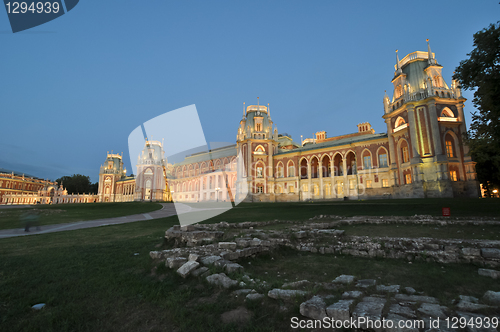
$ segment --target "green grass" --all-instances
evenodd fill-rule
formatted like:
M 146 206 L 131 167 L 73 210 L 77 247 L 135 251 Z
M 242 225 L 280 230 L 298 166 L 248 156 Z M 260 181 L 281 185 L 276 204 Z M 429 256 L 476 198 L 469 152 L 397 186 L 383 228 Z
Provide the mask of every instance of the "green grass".
M 57 224 L 71 222 L 91 220 L 124 216 L 150 212 L 161 209 L 161 205 L 157 203 L 141 202 L 129 202 L 125 203 L 100 203 L 78 204 L 67 204 L 45 205 L 28 208 L 0 208 L 0 229 L 7 229 L 20 228 L 24 227 L 23 220 L 23 215 L 29 212 L 38 215 L 40 225 Z
M 162 245 L 164 230 L 178 222 L 175 217 L 73 231 L 0 240 L 0 331 L 9 331 L 234 331 L 239 330 L 233 325 L 223 325 L 220 320 L 220 314 L 244 305 L 255 314 L 251 321 L 239 331 L 277 331 L 288 330 L 291 316 L 299 316 L 298 307 L 299 301 L 291 306 L 289 312 L 278 311 L 280 302 L 267 298 L 261 303 L 245 303 L 241 297 L 237 299 L 230 295 L 230 290 L 219 290 L 193 278 L 183 279 L 161 265 L 155 266 L 148 253 Z M 498 281 L 477 275 L 477 266 L 467 265 L 414 262 L 410 264 L 402 260 L 369 259 L 329 255 L 299 253 L 289 250 L 281 250 L 271 255 L 240 261 L 252 277 L 267 281 L 275 288 L 287 281 L 306 279 L 311 281 L 328 282 L 341 274 L 353 274 L 360 278 L 375 278 L 382 284 L 396 284 L 413 287 L 431 296 L 436 296 L 446 305 L 460 294 L 480 297 L 487 290 L 500 291 Z M 29 307 L 40 302 L 48 304 L 42 311 L 34 311 Z
M 148 253 L 163 247 L 164 231 L 179 221 L 176 217 L 72 231 L 4 239 L 0 240 L 0 331 L 257 331 L 280 331 L 289 329 L 290 317 L 298 315 L 298 302 L 292 305 L 289 312 L 279 312 L 279 302 L 266 298 L 263 305 L 256 303 L 245 304 L 243 299 L 230 296 L 230 291 L 214 289 L 205 282 L 190 278 L 185 280 L 161 265 L 155 266 Z M 352 274 L 362 278 L 375 278 L 382 284 L 396 284 L 413 287 L 431 296 L 436 296 L 446 305 L 460 294 L 481 297 L 486 290 L 500 291 L 499 281 L 477 275 L 477 266 L 452 264 L 444 265 L 433 263 L 375 259 L 300 253 L 289 250 L 281 250 L 270 255 L 240 262 L 253 277 L 268 281 L 272 286 L 279 286 L 287 280 L 331 281 L 340 274 Z M 223 220 L 228 222 L 307 218 L 320 214 L 341 214 L 327 209 L 350 211 L 354 215 L 381 213 L 375 201 L 321 204 L 245 204 L 211 220 L 213 222 Z M 425 211 L 451 201 L 434 202 L 425 200 L 380 201 L 382 207 L 392 203 L 393 209 L 384 210 L 401 213 L 417 209 L 419 201 L 423 206 L 419 214 L 432 214 Z M 240 328 L 234 325 L 223 325 L 220 320 L 220 314 L 244 305 L 253 312 L 252 321 Z M 473 211 L 482 216 L 492 216 L 498 208 L 494 200 L 462 201 L 464 212 L 468 206 L 478 205 Z M 48 304 L 42 311 L 33 311 L 30 306 L 42 302 Z M 77 204 L 60 207 L 75 212 L 80 208 Z M 82 207 L 90 209 L 112 204 L 89 204 Z M 124 205 L 118 204 L 112 212 L 124 212 Z M 453 213 L 459 206 L 450 204 Z M 56 209 L 61 206 L 51 206 L 43 208 Z M 92 220 L 98 211 L 93 211 Z
M 324 201 L 281 203 L 242 203 L 225 213 L 205 221 L 208 223 L 224 221 L 231 222 L 282 220 L 306 220 L 312 217 L 320 215 L 359 216 L 385 216 L 389 215 L 396 216 L 406 216 L 423 215 L 442 216 L 442 207 L 449 207 L 451 211 L 451 217 L 500 217 L 500 199 L 454 199 L 419 199 L 348 201 Z

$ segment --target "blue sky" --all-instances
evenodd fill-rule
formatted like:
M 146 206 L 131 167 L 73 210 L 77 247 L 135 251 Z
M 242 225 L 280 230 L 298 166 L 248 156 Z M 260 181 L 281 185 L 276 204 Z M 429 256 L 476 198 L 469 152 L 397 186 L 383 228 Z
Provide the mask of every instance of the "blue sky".
M 472 49 L 472 34 L 498 20 L 500 8 L 498 1 L 239 1 L 182 1 L 128 0 L 82 1 L 72 11 L 53 21 L 27 31 L 13 34 L 5 11 L 0 11 L 0 39 L 2 54 L 0 65 L 0 167 L 52 179 L 76 173 L 87 175 L 95 182 L 107 151 L 124 152 L 127 168 L 131 170 L 126 139 L 132 130 L 149 119 L 169 111 L 192 104 L 196 105 L 207 141 L 235 142 L 243 102 L 254 104 L 259 96 L 262 104 L 270 103 L 272 117 L 280 132 L 288 132 L 297 141 L 325 129 L 329 137 L 354 132 L 358 123 L 369 121 L 377 132 L 386 132 L 382 100 L 385 89 L 391 98 L 396 48 L 401 57 L 413 51 L 425 51 L 427 37 L 449 85 L 453 71 Z M 465 92 L 467 114 L 473 111 L 471 92 Z

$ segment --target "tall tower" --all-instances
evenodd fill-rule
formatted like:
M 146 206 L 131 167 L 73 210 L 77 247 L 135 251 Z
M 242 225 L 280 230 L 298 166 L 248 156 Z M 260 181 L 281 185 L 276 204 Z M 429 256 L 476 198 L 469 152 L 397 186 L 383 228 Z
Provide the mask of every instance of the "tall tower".
M 395 195 L 401 197 L 447 197 L 462 196 L 477 197 L 478 193 L 474 163 L 468 155 L 468 147 L 463 144 L 462 137 L 466 130 L 463 108 L 465 100 L 462 96 L 459 84 L 453 80 L 450 88 L 442 76 L 442 66 L 438 64 L 427 40 L 427 52 L 416 51 L 407 55 L 400 61 L 397 51 L 394 77 L 392 81 L 394 88 L 392 100 L 386 94 L 383 99 L 384 109 L 384 118 L 387 126 L 390 150 L 391 169 L 391 183 L 395 188 Z
M 137 173 L 134 197 L 134 201 L 165 201 L 170 199 L 167 183 L 166 172 L 167 161 L 164 155 L 163 144 L 158 141 L 154 141 L 146 140 L 145 145 L 141 153 L 138 157 L 137 166 Z
M 274 188 L 275 184 L 273 156 L 277 152 L 278 146 L 278 137 L 277 128 L 273 128 L 273 124 L 270 114 L 269 105 L 265 106 L 258 104 L 244 107 L 243 116 L 238 129 L 237 140 L 237 149 L 239 157 L 237 185 L 240 186 L 238 192 L 246 192 L 242 186 L 247 186 L 249 195 L 247 196 L 247 200 L 254 201 L 274 201 Z
M 107 157 L 103 165 L 101 165 L 99 175 L 99 179 L 98 196 L 99 202 L 114 202 L 116 193 L 116 182 L 125 176 L 126 171 L 123 166 L 122 155 L 107 152 Z

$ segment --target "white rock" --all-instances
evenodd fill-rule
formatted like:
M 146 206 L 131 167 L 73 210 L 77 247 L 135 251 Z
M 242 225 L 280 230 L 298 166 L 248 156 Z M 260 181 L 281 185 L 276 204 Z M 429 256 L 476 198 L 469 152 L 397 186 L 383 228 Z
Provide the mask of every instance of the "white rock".
M 350 307 L 354 302 L 354 300 L 341 300 L 336 303 L 333 304 L 326 308 L 326 311 L 327 315 L 335 320 L 339 320 L 343 321 L 351 319 L 350 318 Z
M 483 301 L 486 303 L 493 305 L 500 305 L 500 292 L 488 291 L 484 294 L 483 299 Z
M 208 282 L 213 285 L 220 286 L 224 288 L 229 288 L 238 284 L 238 281 L 230 279 L 225 273 L 221 273 L 219 274 L 214 274 L 207 277 L 206 278 L 207 282 Z
M 332 283 L 349 284 L 353 283 L 355 279 L 355 277 L 351 275 L 341 275 L 332 281 Z
M 185 278 L 193 271 L 199 266 L 199 263 L 195 261 L 188 261 L 177 270 L 177 272 L 181 277 Z
M 234 250 L 236 250 L 236 242 L 219 242 L 218 247 L 219 245 L 219 249 Z
M 273 289 L 268 292 L 268 297 L 275 299 L 291 300 L 296 298 L 297 297 L 307 295 L 309 292 L 298 290 L 289 290 L 277 289 Z
M 300 312 L 303 316 L 314 319 L 322 319 L 326 317 L 326 305 L 322 298 L 318 296 L 314 296 L 309 300 L 300 304 Z

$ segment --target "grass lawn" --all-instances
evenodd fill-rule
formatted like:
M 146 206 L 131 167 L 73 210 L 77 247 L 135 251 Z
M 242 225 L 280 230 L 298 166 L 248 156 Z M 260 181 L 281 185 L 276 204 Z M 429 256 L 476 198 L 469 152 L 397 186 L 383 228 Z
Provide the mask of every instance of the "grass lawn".
M 42 225 L 54 224 L 117 217 L 150 212 L 161 209 L 161 205 L 157 203 L 143 202 L 129 202 L 125 203 L 104 203 L 72 204 L 40 205 L 35 207 L 25 208 L 0 208 L 0 229 L 7 229 L 20 228 L 24 227 L 22 220 L 23 215 L 30 211 L 36 213 L 39 217 L 39 224 Z
M 289 331 L 290 317 L 299 315 L 298 308 L 300 301 L 291 306 L 291 312 L 279 312 L 279 302 L 266 298 L 263 304 L 245 302 L 230 295 L 230 291 L 214 289 L 204 282 L 191 278 L 184 280 L 162 265 L 155 266 L 149 256 L 150 250 L 160 250 L 165 230 L 179 222 L 176 216 L 167 218 L 80 230 L 4 239 L 0 240 L 0 331 L 258 331 Z M 251 277 L 265 280 L 274 287 L 280 287 L 284 282 L 305 279 L 312 281 L 330 281 L 340 274 L 352 274 L 362 278 L 375 278 L 382 284 L 396 284 L 413 287 L 430 295 L 440 298 L 443 304 L 450 306 L 449 301 L 462 294 L 480 297 L 487 290 L 500 291 L 499 281 L 490 278 L 477 276 L 477 266 L 452 264 L 444 265 L 434 263 L 416 262 L 412 264 L 402 260 L 369 259 L 341 256 L 299 253 L 291 250 L 281 250 L 272 254 L 240 262 Z M 211 220 L 239 221 L 308 218 L 318 214 L 326 214 L 325 209 L 335 207 L 349 207 L 355 215 L 381 212 L 369 201 L 371 208 L 364 206 L 365 202 L 348 204 L 269 204 L 243 205 Z M 253 312 L 252 320 L 240 329 L 233 325 L 222 325 L 220 314 L 244 305 Z M 480 215 L 490 215 L 499 208 L 477 199 L 476 204 L 487 204 L 474 210 Z M 410 211 L 415 201 L 402 200 L 396 210 L 402 213 L 405 209 L 403 203 L 408 202 Z M 31 306 L 38 303 L 47 303 L 42 311 L 32 311 Z M 285 213 L 285 217 L 278 217 L 272 206 Z M 426 209 L 441 205 L 421 200 L 429 205 Z M 113 210 L 123 212 L 120 204 Z M 88 204 L 85 208 L 99 206 Z M 332 211 L 327 214 L 340 214 Z M 431 214 L 423 211 L 418 214 Z
M 384 216 L 388 215 L 399 216 L 427 215 L 442 216 L 442 207 L 450 207 L 452 217 L 500 217 L 500 200 L 496 199 L 419 199 L 347 201 L 324 201 L 281 203 L 242 203 L 225 213 L 205 221 L 209 223 L 223 221 L 232 222 L 282 220 L 305 220 L 318 215 L 358 216 L 362 215 L 371 216 Z M 195 203 L 190 206 L 196 207 Z

